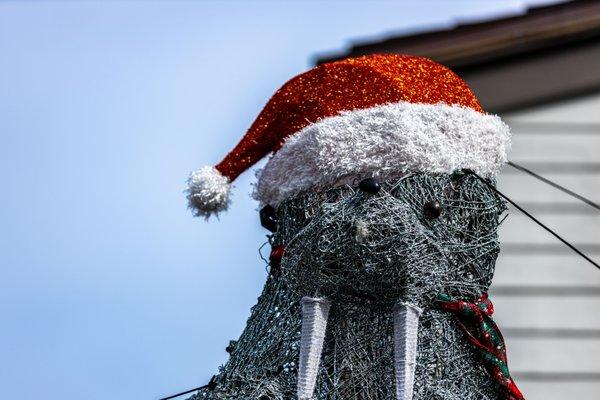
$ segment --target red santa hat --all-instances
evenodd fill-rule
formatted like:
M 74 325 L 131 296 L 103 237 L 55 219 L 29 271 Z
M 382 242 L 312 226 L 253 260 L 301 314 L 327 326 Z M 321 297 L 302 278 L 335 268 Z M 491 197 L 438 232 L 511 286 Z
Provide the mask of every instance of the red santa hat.
M 510 143 L 510 130 L 497 116 L 485 113 L 467 84 L 449 69 L 426 58 L 403 55 L 387 54 L 347 59 L 318 66 L 290 80 L 274 94 L 242 139 L 226 157 L 214 167 L 204 167 L 190 174 L 186 196 L 195 215 L 207 217 L 228 208 L 231 183 L 241 174 L 265 156 L 272 154 L 264 169 L 259 173 L 254 196 L 261 204 L 276 206 L 286 199 L 310 189 L 330 186 L 346 177 L 374 177 L 381 180 L 408 172 L 433 173 L 447 173 L 466 168 L 487 176 L 494 175 L 506 161 Z

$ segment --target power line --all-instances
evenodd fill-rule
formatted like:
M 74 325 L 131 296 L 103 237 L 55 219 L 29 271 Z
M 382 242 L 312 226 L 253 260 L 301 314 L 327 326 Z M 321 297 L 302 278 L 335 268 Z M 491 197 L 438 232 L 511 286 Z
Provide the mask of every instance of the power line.
M 600 205 L 556 183 L 524 167 L 513 162 L 508 161 L 508 164 L 514 168 L 521 171 L 526 173 L 547 184 L 575 198 L 591 206 L 600 211 Z
M 582 257 L 593 265 L 600 270 L 600 265 L 587 256 L 574 246 L 537 219 L 531 214 L 521 207 L 515 202 L 501 192 L 493 185 L 489 182 L 481 177 L 473 171 L 468 171 L 487 186 L 493 190 L 520 211 L 532 220 L 567 246 L 576 253 Z
M 182 392 L 169 396 L 159 399 L 160 400 L 168 400 L 194 392 L 205 388 L 209 386 L 208 385 L 204 385 L 199 387 Z

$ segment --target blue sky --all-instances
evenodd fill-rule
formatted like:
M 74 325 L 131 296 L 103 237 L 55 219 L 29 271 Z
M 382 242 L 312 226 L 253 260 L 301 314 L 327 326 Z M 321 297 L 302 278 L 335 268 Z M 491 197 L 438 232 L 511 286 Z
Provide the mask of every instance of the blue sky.
M 254 175 L 251 170 L 237 180 L 231 210 L 218 221 L 207 222 L 190 217 L 182 192 L 189 170 L 219 161 L 237 142 L 273 92 L 288 79 L 310 67 L 310 60 L 317 52 L 343 50 L 349 39 L 374 37 L 433 26 L 449 26 L 455 19 L 466 20 L 522 11 L 525 1 L 421 1 L 236 2 L 120 1 L 0 1 L 0 222 L 0 397 L 10 399 L 153 399 L 206 383 L 228 357 L 223 348 L 240 333 L 266 277 L 265 266 L 257 253 L 267 234 L 259 225 L 255 203 L 248 197 Z

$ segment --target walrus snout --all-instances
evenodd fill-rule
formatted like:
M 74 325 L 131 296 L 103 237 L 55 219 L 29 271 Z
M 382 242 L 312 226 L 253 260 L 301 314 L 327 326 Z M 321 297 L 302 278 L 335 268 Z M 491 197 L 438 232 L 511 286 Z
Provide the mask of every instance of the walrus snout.
M 361 301 L 368 300 L 392 304 L 400 298 L 408 298 L 412 301 L 428 290 L 427 283 L 420 280 L 421 275 L 430 280 L 445 262 L 445 256 L 433 237 L 429 228 L 424 227 L 419 215 L 407 202 L 382 189 L 378 194 L 374 195 L 359 191 L 334 203 L 324 204 L 321 211 L 315 215 L 308 225 L 295 237 L 286 249 L 282 267 L 283 277 L 292 289 L 302 296 L 318 294 L 334 300 L 341 297 L 351 301 Z

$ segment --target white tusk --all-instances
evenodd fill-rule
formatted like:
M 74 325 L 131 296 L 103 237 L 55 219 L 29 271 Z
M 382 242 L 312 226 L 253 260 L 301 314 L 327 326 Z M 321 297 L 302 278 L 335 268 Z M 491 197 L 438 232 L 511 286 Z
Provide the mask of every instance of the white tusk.
M 422 312 L 421 309 L 413 305 L 399 302 L 395 304 L 393 309 L 394 317 L 394 354 L 395 366 L 396 388 L 396 400 L 412 400 L 414 379 L 415 374 L 419 318 Z
M 301 332 L 300 355 L 298 370 L 298 375 L 297 394 L 299 400 L 306 400 L 311 399 L 315 388 L 319 366 L 325 335 L 328 316 L 331 304 L 328 300 L 320 298 L 303 297 L 301 301 L 302 307 L 302 323 Z

